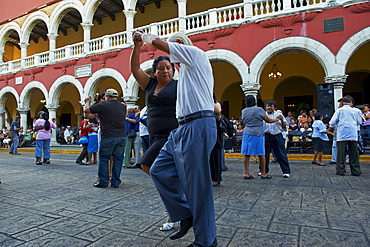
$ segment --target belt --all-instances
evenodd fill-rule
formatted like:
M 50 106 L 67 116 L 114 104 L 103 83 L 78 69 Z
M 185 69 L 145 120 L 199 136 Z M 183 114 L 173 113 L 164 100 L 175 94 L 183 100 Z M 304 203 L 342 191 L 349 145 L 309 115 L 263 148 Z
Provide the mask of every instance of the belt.
M 200 111 L 190 114 L 189 114 L 183 117 L 179 117 L 178 120 L 178 122 L 180 125 L 191 122 L 192 121 L 199 118 L 210 117 L 215 117 L 215 115 L 214 111 L 210 110 L 202 110 L 204 111 Z

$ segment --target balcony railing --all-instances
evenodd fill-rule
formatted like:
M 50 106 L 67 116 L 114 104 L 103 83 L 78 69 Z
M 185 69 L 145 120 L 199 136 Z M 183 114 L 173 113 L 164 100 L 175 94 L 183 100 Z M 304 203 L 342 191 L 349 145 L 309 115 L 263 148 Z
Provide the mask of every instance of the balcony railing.
M 177 18 L 164 21 L 137 28 L 145 32 L 156 34 L 163 38 L 167 37 L 173 33 L 181 31 L 190 34 L 212 30 L 216 28 L 239 25 L 245 22 L 253 22 L 278 16 L 289 15 L 316 10 L 327 8 L 326 0 L 255 0 L 246 3 L 242 3 L 214 9 L 190 15 L 183 18 Z M 84 42 L 82 42 L 27 57 L 0 64 L 0 74 L 14 73 L 20 70 L 49 64 L 90 55 L 107 52 L 113 49 L 130 47 L 132 44 L 128 43 L 127 31 L 109 35 Z M 343 2 L 344 0 L 335 0 Z

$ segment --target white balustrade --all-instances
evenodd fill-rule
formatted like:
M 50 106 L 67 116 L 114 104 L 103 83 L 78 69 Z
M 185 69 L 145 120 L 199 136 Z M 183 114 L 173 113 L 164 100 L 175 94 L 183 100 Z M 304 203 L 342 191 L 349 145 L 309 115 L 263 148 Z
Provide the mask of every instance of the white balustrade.
M 87 43 L 89 43 L 89 50 L 90 52 L 94 51 L 98 51 L 103 49 L 103 42 L 104 38 L 102 37 L 97 39 L 91 40 Z
M 120 33 L 112 35 L 109 36 L 110 42 L 111 47 L 115 47 L 123 45 L 127 43 L 127 33 L 125 32 L 121 32 L 123 33 Z
M 224 23 L 238 21 L 242 20 L 244 17 L 244 4 L 237 4 L 235 5 L 229 6 L 221 8 L 216 9 L 217 17 L 217 23 Z
M 63 48 L 61 48 L 54 50 L 54 54 L 55 60 L 60 60 L 65 58 L 66 56 L 66 50 L 64 46 Z
M 207 29 L 211 30 L 217 25 L 224 26 L 227 24 L 240 23 L 249 19 L 254 19 L 259 17 L 268 18 L 268 17 L 275 18 L 277 13 L 284 11 L 284 15 L 292 15 L 318 7 L 325 8 L 329 0 L 250 0 L 249 2 L 236 4 L 220 8 L 216 8 L 206 11 L 186 16 L 181 20 L 185 22 L 185 32 L 194 33 L 199 29 L 202 31 Z M 50 59 L 59 60 L 64 60 L 73 57 L 77 57 L 86 56 L 89 52 L 105 51 L 115 47 L 119 47 L 128 44 L 127 32 L 121 32 L 116 34 L 108 35 L 86 42 L 82 42 L 56 49 L 52 51 L 53 56 L 50 56 L 50 51 L 30 56 L 23 59 L 19 59 L 0 64 L 0 74 L 7 73 L 30 67 L 48 63 Z M 155 34 L 163 37 L 167 37 L 173 33 L 180 31 L 180 17 L 136 28 L 145 32 Z M 365 0 L 360 0 L 353 3 L 366 2 Z M 335 0 L 340 4 L 340 0 Z M 245 10 L 249 13 L 244 13 Z
M 78 43 L 70 46 L 71 52 L 71 56 L 75 56 L 82 55 L 84 52 L 84 43 L 82 42 L 80 43 Z

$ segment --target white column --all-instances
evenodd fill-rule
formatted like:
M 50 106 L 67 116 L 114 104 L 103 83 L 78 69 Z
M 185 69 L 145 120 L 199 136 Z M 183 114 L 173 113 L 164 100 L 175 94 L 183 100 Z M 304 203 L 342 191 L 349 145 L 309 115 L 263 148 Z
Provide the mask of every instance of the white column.
M 78 130 L 79 128 L 80 123 L 82 120 L 82 113 L 78 114 L 76 114 L 77 121 L 76 126 Z
M 127 107 L 127 108 L 134 107 L 137 101 L 140 97 L 132 96 L 124 96 L 123 99 Z
M 61 106 L 59 105 L 46 105 L 44 106 L 48 109 L 49 117 L 50 120 L 56 119 L 56 115 L 57 109 Z M 52 131 L 51 141 L 50 142 L 50 146 L 58 146 L 61 145 L 57 142 L 56 137 L 56 131 L 54 128 Z M 53 123 L 57 124 L 56 122 Z
M 27 119 L 28 113 L 30 109 L 31 108 L 17 108 L 17 109 L 19 113 L 21 118 L 20 122 L 20 126 L 23 127 L 23 128 L 24 134 L 27 129 Z
M 27 56 L 27 49 L 29 45 L 29 43 L 24 42 L 20 42 L 19 44 L 21 48 L 21 66 L 22 68 L 25 67 L 25 60 L 24 60 Z
M 186 15 L 186 8 L 187 0 L 179 0 L 177 1 L 178 5 L 178 9 L 179 23 L 179 31 L 181 32 L 185 32 L 186 30 L 186 23 L 185 19 Z
M 338 109 L 338 105 L 337 103 L 339 99 L 343 97 L 343 88 L 346 82 L 348 75 L 336 75 L 332 76 L 326 76 L 324 79 L 325 83 L 333 83 L 334 85 L 334 109 L 336 110 Z
M 250 0 L 245 0 L 243 1 L 244 5 L 244 18 L 251 18 L 253 15 L 253 8 L 252 1 Z
M 130 10 L 124 10 L 123 13 L 125 14 L 126 20 L 126 25 L 127 39 L 127 43 L 131 44 L 132 42 L 133 44 L 132 35 L 132 31 L 134 28 L 134 17 L 137 12 L 129 9 Z
M 0 131 L 1 129 L 2 131 L 5 124 L 5 120 L 4 122 L 5 118 L 4 120 L 5 112 L 7 111 L 2 110 L 4 111 L 0 111 Z
M 54 51 L 56 48 L 56 40 L 58 36 L 58 34 L 50 33 L 48 34 L 47 34 L 49 38 L 49 49 L 50 53 L 49 60 L 52 61 L 55 59 Z
M 283 0 L 283 9 L 284 11 L 289 10 L 292 8 L 291 5 L 291 0 Z
M 261 87 L 261 85 L 257 83 L 253 83 L 249 82 L 247 83 L 243 83 L 241 86 L 241 87 L 243 91 L 245 96 L 250 95 L 252 95 L 256 97 L 257 100 L 257 98 L 258 92 Z
M 4 50 L 0 50 L 0 63 L 3 63 L 3 56 L 5 52 Z M 0 72 L 1 72 L 1 71 L 0 70 Z
M 79 25 L 81 25 L 84 31 L 84 51 L 85 53 L 89 52 L 89 48 L 88 41 L 90 41 L 91 37 L 91 28 L 95 25 L 91 23 L 82 23 Z

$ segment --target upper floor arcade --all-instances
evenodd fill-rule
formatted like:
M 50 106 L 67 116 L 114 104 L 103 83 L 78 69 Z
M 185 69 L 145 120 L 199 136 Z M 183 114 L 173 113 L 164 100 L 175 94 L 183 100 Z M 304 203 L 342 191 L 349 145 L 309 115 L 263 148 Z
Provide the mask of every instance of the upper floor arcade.
M 289 35 L 294 24 L 307 22 L 314 18 L 315 14 L 334 7 L 348 8 L 351 12 L 360 13 L 369 10 L 369 2 L 340 0 L 329 1 L 325 0 L 259 0 L 255 1 L 245 0 L 226 0 L 222 1 L 192 0 L 85 0 L 62 0 L 51 2 L 31 10 L 27 13 L 4 21 L 0 28 L 0 58 L 2 62 L 0 66 L 0 75 L 13 74 L 20 71 L 90 56 L 128 48 L 132 45 L 132 31 L 137 29 L 156 34 L 164 38 L 175 32 L 183 32 L 189 35 L 194 35 L 222 29 L 226 36 L 232 28 L 257 23 L 262 26 L 271 27 L 282 27 L 285 33 Z M 208 40 L 208 46 L 212 47 L 212 37 L 202 37 Z M 286 24 L 286 17 L 290 15 L 290 21 Z

